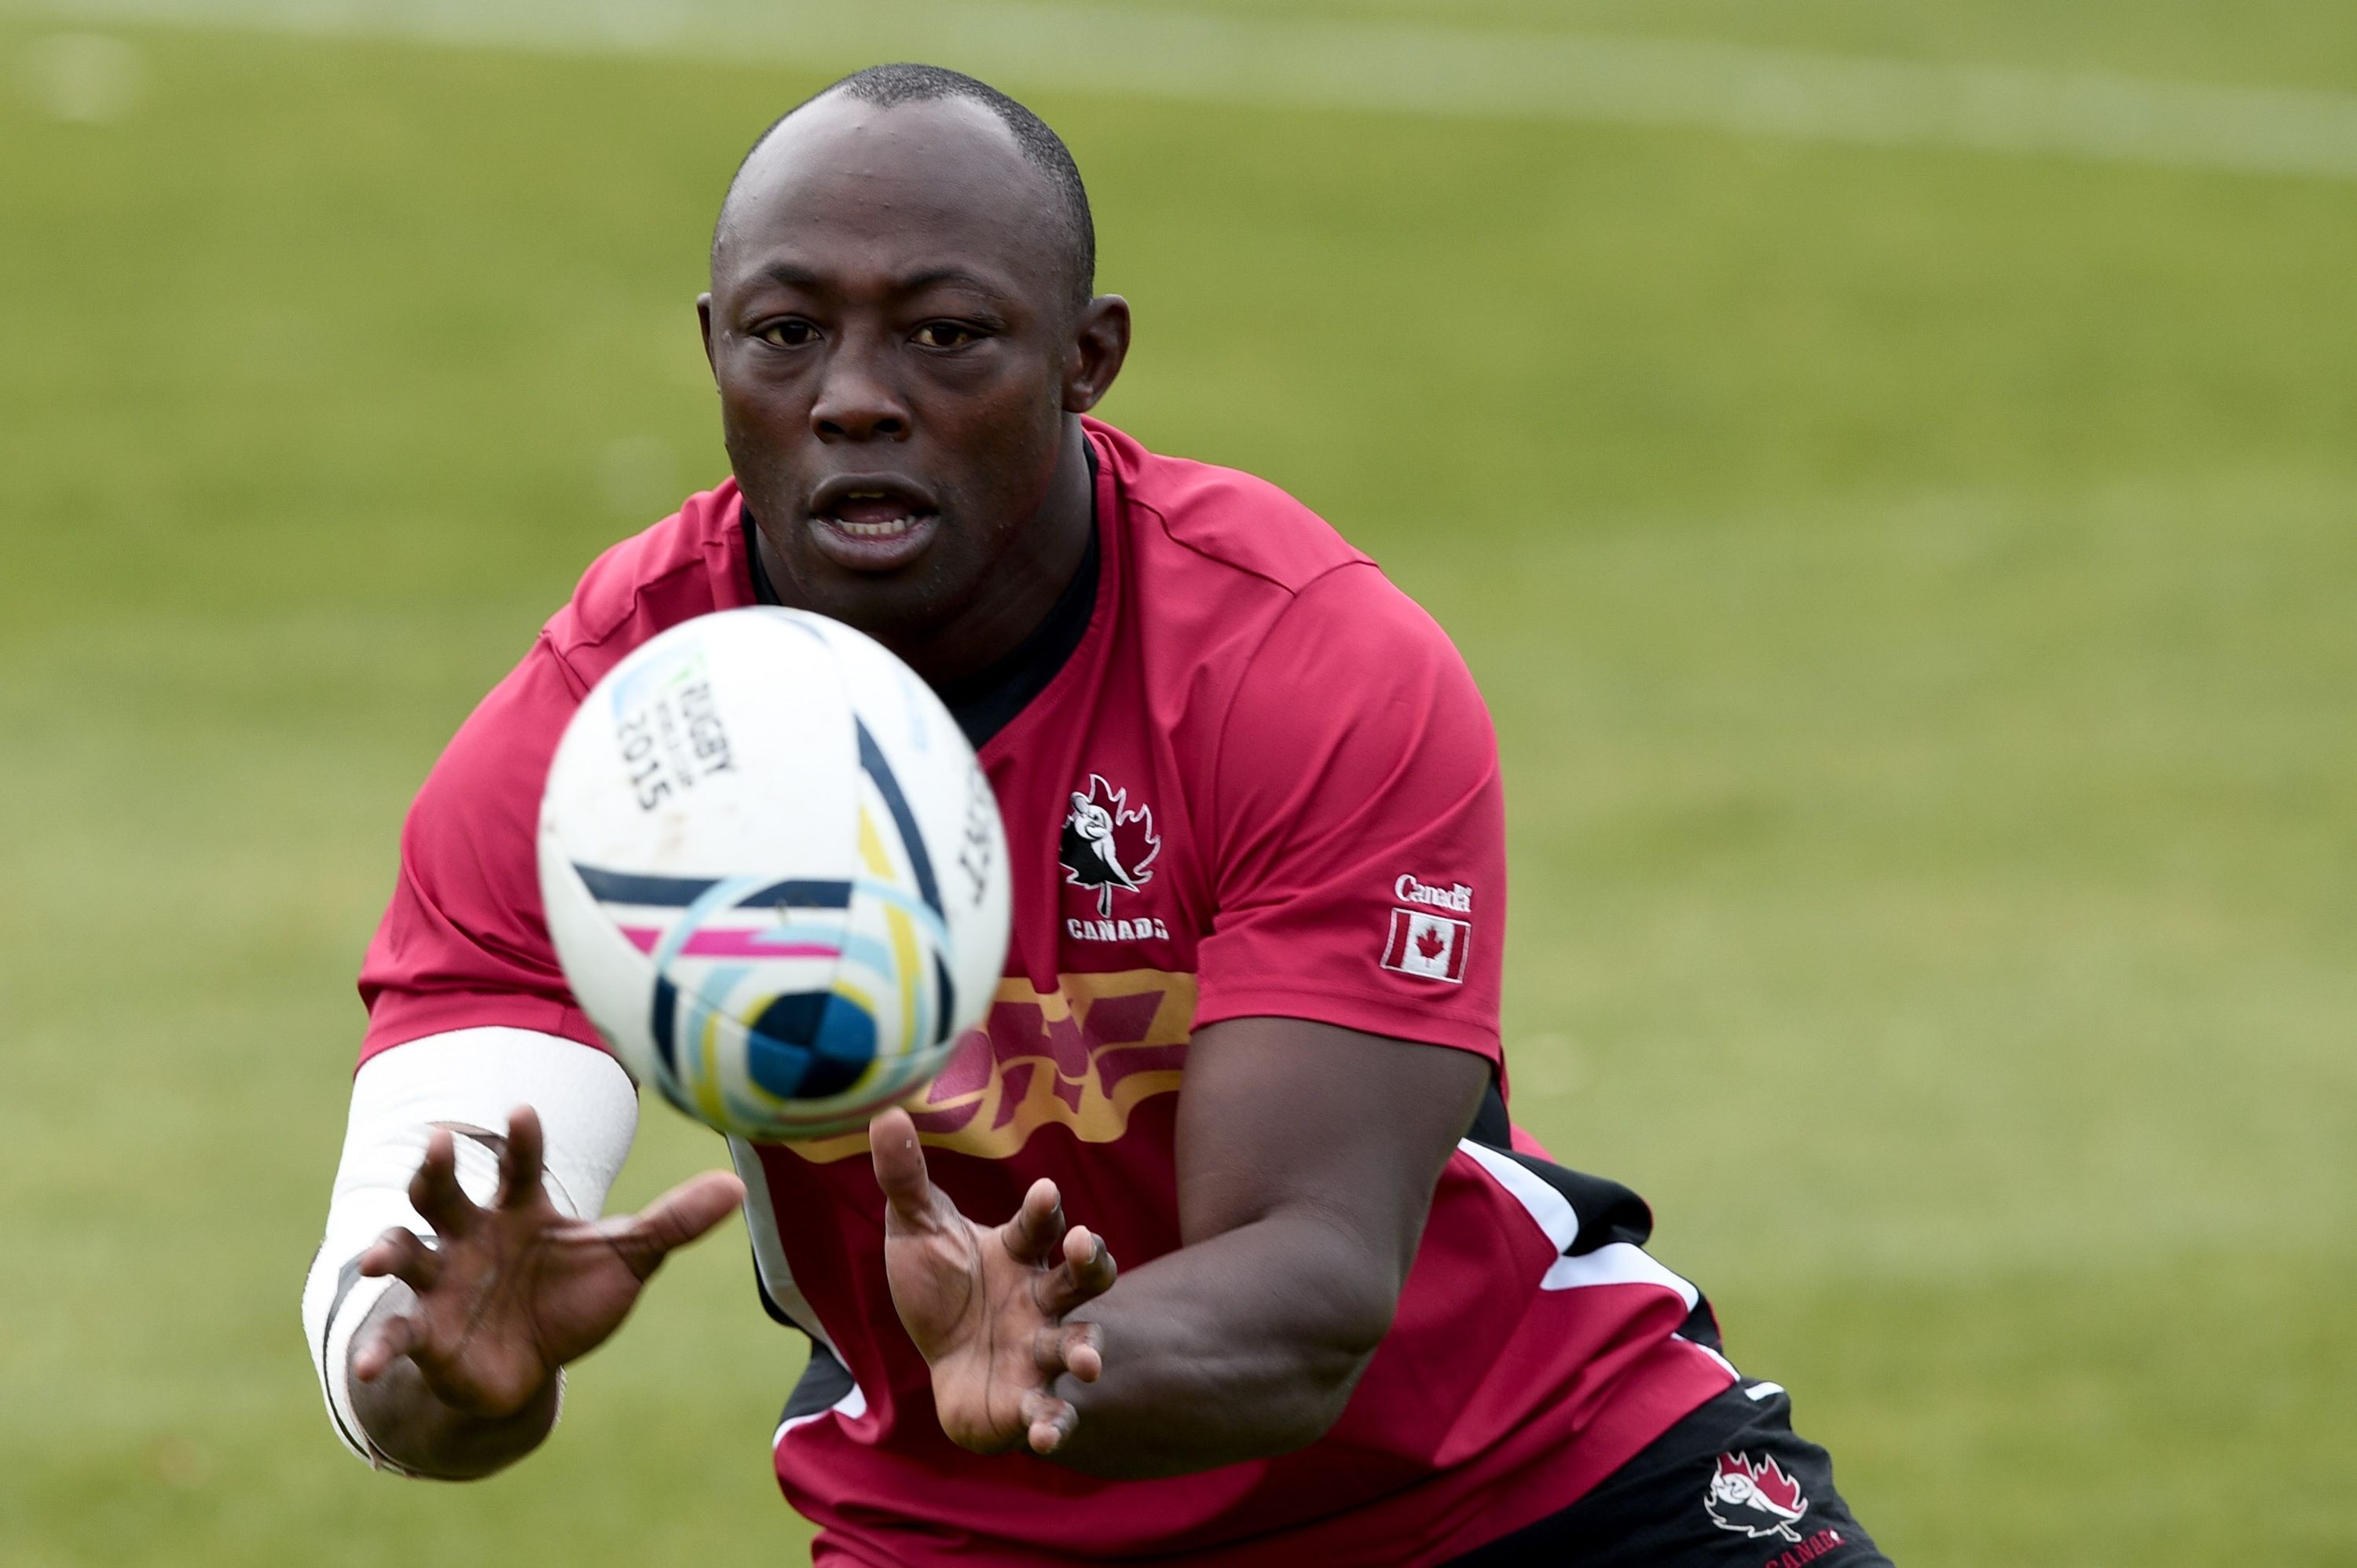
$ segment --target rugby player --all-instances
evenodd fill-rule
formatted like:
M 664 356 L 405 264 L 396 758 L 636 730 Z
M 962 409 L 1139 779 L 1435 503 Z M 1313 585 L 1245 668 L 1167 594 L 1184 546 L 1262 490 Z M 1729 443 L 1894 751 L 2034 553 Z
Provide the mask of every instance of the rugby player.
M 305 1294 L 305 1325 L 337 1431 L 371 1464 L 418 1477 L 485 1476 L 533 1449 L 556 1420 L 564 1366 L 611 1335 L 666 1253 L 743 1208 L 764 1304 L 813 1344 L 773 1441 L 776 1475 L 830 1564 L 1640 1563 L 1881 1563 L 1774 1385 L 1738 1375 L 1699 1293 L 1643 1251 L 1652 1217 L 1626 1188 L 1560 1167 L 1509 1120 L 1498 1023 L 1505 892 L 1499 764 L 1487 711 L 1451 642 L 1364 557 L 1289 496 L 1241 473 L 1157 456 L 1087 414 L 1116 379 L 1132 338 L 1127 303 L 1097 294 L 1088 199 L 1065 145 L 1028 110 L 968 77 L 892 65 L 848 77 L 772 125 L 745 159 L 719 213 L 701 317 L 734 478 L 605 555 L 447 746 L 407 819 L 398 885 L 361 978 L 370 1016 L 327 1233 Z M 974 743 L 999 800 L 1013 857 L 1014 936 L 996 1006 L 920 1100 L 850 1135 L 782 1147 L 731 1144 L 735 1173 L 707 1172 L 629 1218 L 599 1215 L 635 1126 L 636 1093 L 570 998 L 541 919 L 534 872 L 535 803 L 559 733 L 590 683 L 646 639 L 694 615 L 766 602 L 821 611 L 880 638 L 940 693 Z

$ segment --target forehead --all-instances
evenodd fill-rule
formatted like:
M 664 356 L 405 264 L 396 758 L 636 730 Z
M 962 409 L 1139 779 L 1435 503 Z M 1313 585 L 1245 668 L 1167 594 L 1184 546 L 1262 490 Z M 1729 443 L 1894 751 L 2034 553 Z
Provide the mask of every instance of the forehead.
M 749 156 L 726 201 L 716 237 L 712 284 L 719 293 L 750 283 L 784 264 L 847 288 L 952 268 L 1000 280 L 1017 293 L 1053 290 L 1060 272 L 1058 195 L 1046 176 L 1026 159 L 1011 131 L 980 102 L 956 98 L 911 102 L 885 108 L 836 94 L 812 103 L 780 124 Z

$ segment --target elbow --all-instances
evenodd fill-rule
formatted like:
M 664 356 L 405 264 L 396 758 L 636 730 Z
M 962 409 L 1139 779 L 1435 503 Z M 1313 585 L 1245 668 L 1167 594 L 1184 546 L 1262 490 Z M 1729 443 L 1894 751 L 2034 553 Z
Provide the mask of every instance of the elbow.
M 1399 1294 L 1395 1291 L 1360 1291 L 1338 1294 L 1331 1303 L 1332 1313 L 1303 1353 L 1297 1386 L 1303 1396 L 1292 1404 L 1295 1420 L 1289 1423 L 1275 1453 L 1290 1452 L 1322 1440 L 1342 1418 L 1360 1380 L 1393 1324 Z
M 1307 1447 L 1325 1438 L 1342 1419 L 1361 1374 L 1372 1359 L 1372 1350 L 1352 1355 L 1327 1357 L 1299 1382 L 1300 1397 L 1291 1403 L 1290 1419 L 1270 1434 L 1264 1457 L 1274 1457 Z
M 1358 1369 L 1362 1370 L 1393 1326 L 1405 1281 L 1398 1276 L 1387 1276 L 1383 1280 L 1361 1285 L 1346 1303 L 1339 1303 L 1333 1327 L 1333 1339 L 1340 1352 L 1355 1358 Z

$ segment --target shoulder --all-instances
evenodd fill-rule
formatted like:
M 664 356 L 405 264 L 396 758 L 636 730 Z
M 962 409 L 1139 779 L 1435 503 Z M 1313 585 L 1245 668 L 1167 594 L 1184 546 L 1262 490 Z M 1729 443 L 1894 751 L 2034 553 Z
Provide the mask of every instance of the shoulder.
M 1357 757 L 1377 775 L 1386 775 L 1413 758 L 1467 766 L 1484 775 L 1497 765 L 1494 735 L 1486 704 L 1460 652 L 1436 619 L 1367 562 L 1329 570 L 1297 593 L 1267 628 L 1241 674 L 1218 747 L 1227 770 L 1279 773 L 1309 766 L 1311 757 Z
M 1273 483 L 1232 468 L 1153 454 L 1119 431 L 1090 420 L 1088 426 L 1119 486 L 1136 585 L 1130 596 L 1157 639 L 1183 651 L 1189 666 L 1251 673 L 1254 683 L 1299 688 L 1328 677 L 1415 666 L 1462 672 L 1462 661 L 1448 637 L 1427 613 L 1316 512 Z M 1319 692 L 1324 700 L 1363 687 L 1364 682 L 1347 679 L 1340 689 Z
M 568 603 L 549 619 L 541 644 L 587 688 L 627 653 L 665 628 L 713 610 L 750 602 L 748 569 L 744 562 L 740 499 L 732 478 L 714 489 L 690 496 L 676 513 L 606 550 L 587 569 Z
M 1238 470 L 1154 454 L 1117 429 L 1089 420 L 1086 426 L 1119 491 L 1135 580 L 1126 591 L 1135 639 L 1185 674 L 1180 685 L 1216 693 L 1207 713 L 1222 734 L 1212 749 L 1227 752 L 1229 740 L 1264 731 L 1281 743 L 1263 754 L 1291 756 L 1315 734 L 1331 740 L 1356 730 L 1371 740 L 1402 726 L 1452 731 L 1469 746 L 1489 736 L 1487 711 L 1455 645 L 1431 616 L 1313 510 L 1275 485 Z
M 733 576 L 744 574 L 736 490 L 733 483 L 691 497 L 673 516 L 608 549 L 587 568 L 569 601 L 550 618 L 522 660 L 485 696 L 451 738 L 413 805 L 407 833 L 417 849 L 445 837 L 469 842 L 487 834 L 528 837 L 544 778 L 563 730 L 591 685 L 631 650 L 668 627 L 723 606 Z
M 1126 510 L 1140 525 L 1135 530 L 1143 570 L 1189 572 L 1212 580 L 1224 579 L 1239 594 L 1295 594 L 1338 567 L 1369 561 L 1318 514 L 1275 484 L 1239 470 L 1153 453 L 1122 432 L 1092 420 L 1085 424 L 1112 469 Z
M 1255 664 L 1268 663 L 1267 653 L 1275 651 L 1288 659 L 1315 659 L 1321 666 L 1355 669 L 1359 678 L 1353 684 L 1378 683 L 1381 676 L 1404 665 L 1433 671 L 1463 671 L 1463 660 L 1452 639 L 1429 612 L 1394 583 L 1372 562 L 1361 558 L 1325 573 L 1296 592 L 1270 632 L 1270 643 Z

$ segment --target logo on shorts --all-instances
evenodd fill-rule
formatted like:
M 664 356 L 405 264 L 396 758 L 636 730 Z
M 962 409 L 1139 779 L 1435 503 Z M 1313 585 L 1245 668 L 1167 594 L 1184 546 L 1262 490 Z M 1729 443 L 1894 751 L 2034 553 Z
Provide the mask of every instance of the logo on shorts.
M 1100 776 L 1091 774 L 1086 792 L 1071 792 L 1069 811 L 1060 840 L 1060 859 L 1069 885 L 1097 891 L 1097 915 L 1110 918 L 1114 889 L 1135 892 L 1152 878 L 1151 865 L 1162 847 L 1154 828 L 1150 806 L 1129 807 L 1125 789 L 1116 790 Z
M 1469 921 L 1395 907 L 1391 912 L 1391 926 L 1381 962 L 1383 968 L 1405 974 L 1461 984 L 1471 929 Z
M 1809 1505 L 1797 1480 L 1784 1474 L 1770 1455 L 1755 1466 L 1746 1454 L 1727 1453 L 1719 1455 L 1704 1500 L 1706 1512 L 1717 1527 L 1753 1538 L 1778 1536 L 1797 1543 L 1802 1536 L 1792 1527 L 1806 1513 Z

